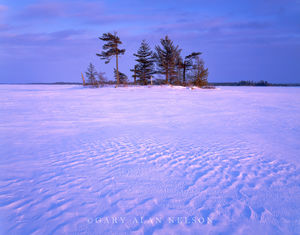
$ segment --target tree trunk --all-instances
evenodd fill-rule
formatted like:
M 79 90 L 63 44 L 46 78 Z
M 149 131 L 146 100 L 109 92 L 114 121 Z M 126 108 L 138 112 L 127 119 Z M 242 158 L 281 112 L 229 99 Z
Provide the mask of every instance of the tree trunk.
M 168 77 L 169 73 L 168 69 L 166 69 L 166 84 L 168 84 L 169 80 L 168 82 Z
M 147 85 L 146 76 L 145 78 L 145 73 L 143 73 L 143 81 L 144 85 Z
M 186 76 L 186 67 L 184 64 L 183 69 L 183 85 L 187 84 L 186 83 L 185 74 Z
M 119 77 L 118 62 L 118 54 L 116 54 L 116 64 L 117 78 L 117 86 L 120 84 Z
M 134 69 L 134 85 L 136 85 L 136 66 Z
M 83 82 L 83 86 L 85 86 L 85 80 L 82 72 L 81 74 Z

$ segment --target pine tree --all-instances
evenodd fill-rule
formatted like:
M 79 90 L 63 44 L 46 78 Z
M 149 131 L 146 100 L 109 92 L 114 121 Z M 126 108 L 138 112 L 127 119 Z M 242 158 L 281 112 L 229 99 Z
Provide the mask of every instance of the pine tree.
M 172 41 L 166 36 L 165 38 L 160 41 L 162 47 L 158 46 L 155 47 L 156 52 L 154 53 L 154 57 L 156 61 L 158 68 L 158 73 L 166 75 L 165 76 L 165 81 L 168 85 L 169 81 L 171 84 L 175 78 L 176 79 L 177 75 L 176 68 L 177 64 L 177 60 L 180 55 L 181 51 L 178 46 L 174 46 Z
M 105 86 L 104 85 L 106 81 L 106 79 L 104 75 L 106 73 L 102 72 L 99 72 L 97 73 L 98 77 L 98 82 L 101 86 Z
M 118 72 L 118 74 L 116 69 L 114 69 L 114 70 L 114 76 L 116 79 L 118 75 L 120 83 L 121 84 L 127 84 L 128 82 L 128 77 L 123 73 L 119 71 Z
M 175 78 L 174 76 L 173 83 L 173 84 L 178 85 L 182 85 L 182 80 L 181 82 L 182 75 L 182 71 L 184 62 L 183 61 L 181 56 L 178 56 L 176 59 L 175 66 L 176 74 L 177 74 Z
M 106 64 L 110 62 L 111 59 L 114 55 L 116 58 L 116 66 L 117 76 L 116 78 L 118 86 L 120 84 L 120 80 L 118 70 L 119 72 L 118 65 L 118 59 L 119 55 L 121 55 L 125 53 L 125 49 L 119 49 L 117 45 L 122 44 L 119 37 L 118 37 L 116 31 L 114 34 L 108 33 L 104 33 L 99 39 L 107 43 L 103 45 L 103 52 L 102 50 L 101 54 L 95 54 L 98 56 L 102 59 L 106 60 L 105 62 Z
M 205 68 L 204 66 L 204 62 L 198 55 L 195 59 L 195 63 L 193 64 L 192 73 L 192 81 L 193 85 L 200 87 L 206 86 L 208 84 L 207 80 L 208 76 L 208 68 Z
M 97 73 L 95 69 L 95 66 L 91 63 L 90 63 L 86 73 L 86 75 L 88 79 L 88 84 L 92 85 L 93 86 L 98 86 L 98 83 L 96 79 Z
M 191 69 L 193 65 L 193 61 L 197 59 L 202 53 L 200 52 L 194 52 L 185 57 L 185 59 L 181 65 L 181 66 L 183 69 L 183 85 L 187 84 L 186 83 L 186 75 L 187 71 Z
M 137 77 L 139 78 L 139 83 L 142 85 L 146 85 L 148 84 L 150 80 L 152 75 L 155 73 L 154 68 L 154 64 L 153 53 L 150 48 L 150 47 L 145 40 L 143 40 L 140 47 L 137 52 L 137 53 L 133 55 L 138 58 L 136 60 L 138 63 L 135 68 L 136 68 L 135 72 Z
M 136 66 L 135 64 L 134 69 L 130 69 L 131 73 L 132 71 L 133 73 L 132 77 L 134 78 L 134 85 L 136 85 L 137 73 L 137 64 Z

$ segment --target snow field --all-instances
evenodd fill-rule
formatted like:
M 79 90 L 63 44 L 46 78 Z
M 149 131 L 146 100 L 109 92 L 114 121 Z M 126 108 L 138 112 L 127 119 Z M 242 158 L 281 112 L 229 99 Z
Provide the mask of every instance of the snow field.
M 80 86 L 30 85 L 0 85 L 0 234 L 286 234 L 300 234 L 300 170 L 299 166 L 300 146 L 300 88 L 256 87 L 221 87 L 215 90 L 189 89 L 177 87 L 140 87 L 88 89 Z

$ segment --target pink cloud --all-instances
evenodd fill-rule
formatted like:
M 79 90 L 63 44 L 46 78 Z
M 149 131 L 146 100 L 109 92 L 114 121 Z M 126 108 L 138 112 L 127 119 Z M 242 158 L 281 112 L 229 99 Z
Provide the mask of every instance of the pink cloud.
M 0 12 L 6 11 L 8 8 L 8 7 L 4 5 L 0 5 Z
M 48 3 L 38 4 L 31 5 L 27 7 L 20 13 L 20 17 L 23 18 L 41 18 L 58 17 L 63 15 L 64 13 L 64 8 L 63 4 L 56 2 L 52 3 Z
M 20 12 L 19 17 L 21 18 L 32 19 L 41 18 L 46 19 L 59 17 L 68 18 L 85 17 L 93 15 L 101 15 L 103 10 L 103 4 L 99 3 L 79 2 L 65 3 L 67 2 L 45 2 L 43 3 L 39 3 L 30 5 L 25 8 Z

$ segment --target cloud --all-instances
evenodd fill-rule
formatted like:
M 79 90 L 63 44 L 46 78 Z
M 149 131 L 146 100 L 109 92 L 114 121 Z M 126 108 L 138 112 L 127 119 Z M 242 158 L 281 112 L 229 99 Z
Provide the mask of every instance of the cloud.
M 19 18 L 24 19 L 37 19 L 44 18 L 42 19 L 49 18 L 58 17 L 63 16 L 64 12 L 64 8 L 63 4 L 57 2 L 53 2 L 51 3 L 46 3 L 30 5 L 25 8 L 18 16 Z
M 47 35 L 53 40 L 57 39 L 58 40 L 73 39 L 77 37 L 77 36 L 81 36 L 85 34 L 86 31 L 82 30 L 76 30 L 70 29 L 68 30 L 64 30 L 53 32 Z
M 213 18 L 211 19 L 200 19 L 189 21 L 170 23 L 158 26 L 152 26 L 153 30 L 157 32 L 166 32 L 164 33 L 176 31 L 185 32 L 199 32 L 204 33 L 211 32 L 218 33 L 226 31 L 236 32 L 240 32 L 242 30 L 250 31 L 253 30 L 265 30 L 272 25 L 266 22 L 254 21 L 233 21 L 229 19 L 223 18 Z
M 2 23 L 4 20 L 7 14 L 8 8 L 6 5 L 1 5 L 0 3 L 0 25 L 4 24 Z
M 12 27 L 10 25 L 6 24 L 0 24 L 0 33 L 2 31 L 6 31 L 12 29 Z
M 63 20 L 68 19 L 75 20 L 81 24 L 90 25 L 117 23 L 122 24 L 128 23 L 141 24 L 144 22 L 153 23 L 161 21 L 172 21 L 177 20 L 178 14 L 175 10 L 170 15 L 164 10 L 153 9 L 139 10 L 132 12 L 132 10 L 127 8 L 122 11 L 119 7 L 113 8 L 109 8 L 102 2 L 75 1 L 69 2 L 61 1 L 63 2 L 52 1 L 54 2 L 47 2 L 32 4 L 24 7 L 17 15 L 17 19 L 25 22 L 29 20 L 38 23 L 38 20 Z M 180 11 L 181 20 L 185 21 L 187 16 Z
M 188 9 L 180 9 L 174 5 L 170 6 L 157 4 L 154 8 L 147 4 L 140 4 L 139 1 L 130 1 L 139 6 L 136 10 L 130 9 L 130 3 L 127 4 L 118 2 L 108 3 L 104 1 L 99 2 L 91 1 L 49 1 L 32 4 L 23 8 L 18 16 L 25 24 L 31 25 L 27 34 L 18 34 L 25 36 L 24 40 L 29 43 L 36 43 L 47 42 L 55 39 L 59 41 L 75 38 L 75 34 L 68 34 L 72 31 L 68 30 L 69 29 L 47 34 L 40 33 L 41 29 L 50 31 L 50 27 L 43 27 L 44 22 L 40 20 L 57 20 L 53 26 L 58 29 L 72 28 L 81 29 L 85 29 L 96 37 L 105 30 L 111 31 L 115 30 L 121 32 L 127 31 L 127 37 L 142 35 L 148 36 L 163 37 L 165 34 L 176 35 L 186 38 L 190 37 L 202 41 L 206 41 L 210 43 L 242 43 L 244 39 L 244 44 L 255 43 L 264 43 L 268 40 L 278 43 L 285 40 L 290 37 L 288 41 L 293 42 L 295 37 L 289 35 L 300 34 L 285 24 L 284 31 L 274 18 L 270 17 L 265 18 L 257 17 L 257 18 L 250 14 L 242 17 L 235 15 L 227 15 L 227 10 L 219 9 L 212 13 L 209 11 L 205 13 L 202 8 Z M 29 31 L 36 32 L 37 39 L 29 37 Z M 204 4 L 203 8 L 208 9 L 212 8 L 211 4 Z M 242 6 L 238 5 L 237 8 L 245 9 Z M 102 32 L 98 32 L 100 25 Z
M 146 39 L 152 47 L 159 43 L 159 39 L 168 34 L 174 42 L 182 48 L 184 53 L 188 53 L 194 50 L 204 51 L 204 56 L 210 56 L 210 63 L 220 63 L 234 57 L 234 51 L 249 59 L 255 61 L 256 56 L 261 55 L 261 49 L 267 49 L 271 61 L 274 57 L 274 50 L 290 48 L 289 55 L 293 58 L 299 57 L 300 40 L 299 7 L 298 0 L 275 1 L 247 0 L 242 2 L 237 0 L 230 0 L 225 2 L 221 0 L 208 1 L 200 0 L 154 0 L 150 1 L 130 0 L 126 1 L 118 0 L 31 0 L 29 1 L 21 1 L 17 4 L 12 1 L 6 1 L 8 6 L 0 5 L 0 62 L 4 63 L 8 62 L 30 68 L 34 71 L 37 63 L 44 63 L 45 75 L 50 80 L 58 77 L 53 75 L 53 70 L 69 73 L 80 70 L 80 66 L 84 67 L 90 62 L 103 63 L 94 54 L 100 51 L 102 43 L 98 38 L 102 33 L 109 31 L 117 31 L 123 43 L 122 48 L 126 48 L 126 53 L 120 61 L 121 70 L 126 72 L 135 63 L 132 55 L 138 48 L 142 39 Z M 222 71 L 221 67 L 211 68 L 212 74 L 217 71 Z M 102 65 L 101 70 L 109 69 L 114 65 Z M 284 58 L 283 60 L 291 63 L 297 59 L 289 60 Z M 244 66 L 237 60 L 236 66 Z M 248 55 L 244 55 L 244 51 L 249 51 Z M 235 76 L 235 72 L 226 77 Z M 3 65 L 4 70 L 9 70 Z
M 27 33 L 23 34 L 13 33 L 4 33 L 0 34 L 0 43 L 3 45 L 8 45 L 12 46 L 13 45 L 18 46 L 16 45 L 29 46 L 33 46 L 37 47 L 42 46 L 55 46 L 60 45 L 63 43 L 68 43 L 71 39 L 73 44 L 76 40 L 80 41 L 81 39 L 86 38 L 85 31 L 79 30 L 75 30 L 69 29 L 71 30 L 54 31 L 56 32 L 46 33 Z
M 221 18 L 201 19 L 194 19 L 193 21 L 169 23 L 157 26 L 156 24 L 149 27 L 149 31 L 161 36 L 162 37 L 167 34 L 178 41 L 181 41 L 184 45 L 186 40 L 190 41 L 186 45 L 193 44 L 217 44 L 225 46 L 238 44 L 241 45 L 264 45 L 268 44 L 279 45 L 300 45 L 300 34 L 290 29 L 285 28 L 285 31 L 274 22 L 265 20 L 234 20 L 231 18 L 219 17 Z
M 17 16 L 20 19 L 25 20 L 48 19 L 48 20 L 60 18 L 85 18 L 89 16 L 102 14 L 102 4 L 93 2 L 80 2 L 76 1 L 72 2 L 58 2 L 52 1 L 54 2 L 48 2 L 38 3 L 27 6 L 21 10 Z
M 1 58 L 0 62 L 4 63 L 5 61 L 9 61 L 19 63 L 32 63 L 32 69 L 36 62 L 46 61 L 50 63 L 63 64 L 73 61 L 82 61 L 82 65 L 85 65 L 84 61 L 89 61 L 90 59 L 95 57 L 96 50 L 99 45 L 97 38 L 91 37 L 88 33 L 74 30 L 66 30 L 62 31 L 58 31 L 50 33 L 26 33 L 22 34 L 4 33 L 0 33 L 0 50 Z
M 0 3 L 0 13 L 8 10 L 8 7 L 5 5 L 1 5 Z
M 239 30 L 256 29 L 260 30 L 261 29 L 266 29 L 272 26 L 270 22 L 255 21 L 251 20 L 250 21 L 246 21 L 234 22 L 230 24 L 228 24 L 228 27 Z

